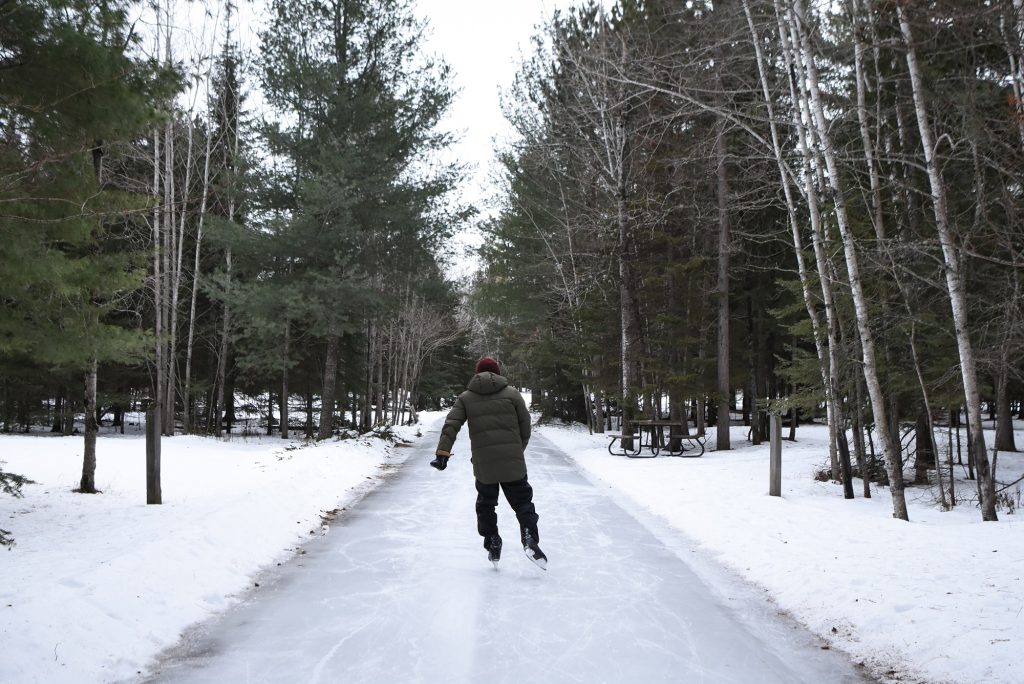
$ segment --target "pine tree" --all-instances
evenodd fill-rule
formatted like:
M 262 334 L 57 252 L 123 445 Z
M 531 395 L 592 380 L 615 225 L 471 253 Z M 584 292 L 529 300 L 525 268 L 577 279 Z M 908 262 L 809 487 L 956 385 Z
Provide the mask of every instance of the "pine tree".
M 290 330 L 293 324 L 325 349 L 320 438 L 332 434 L 336 381 L 342 337 L 365 334 L 368 362 L 364 402 L 383 385 L 383 316 L 405 275 L 432 263 L 427 247 L 436 246 L 451 227 L 433 220 L 434 205 L 452 186 L 456 176 L 451 168 L 430 175 L 419 164 L 425 154 L 449 142 L 435 127 L 453 97 L 445 82 L 447 72 L 417 54 L 421 30 L 405 0 L 276 2 L 271 5 L 271 25 L 262 37 L 262 88 L 268 104 L 281 116 L 264 129 L 265 142 L 281 163 L 269 173 L 263 208 L 272 218 L 272 228 L 264 234 L 265 254 L 273 253 L 264 270 L 302 296 L 288 298 L 287 316 L 276 324 Z M 369 410 L 363 410 L 363 427 L 370 427 Z M 281 310 L 269 304 L 262 311 Z
M 5 302 L 0 317 L 0 352 L 10 363 L 33 362 L 77 371 L 84 375 L 85 451 L 80 491 L 95 492 L 96 376 L 99 363 L 144 357 L 147 338 L 139 332 L 118 324 L 113 315 L 122 305 L 122 296 L 140 288 L 144 274 L 137 256 L 121 238 L 132 231 L 135 219 L 146 207 L 145 200 L 118 190 L 106 173 L 106 158 L 114 146 L 143 130 L 153 117 L 152 98 L 174 86 L 173 74 L 162 75 L 126 53 L 132 40 L 127 18 L 128 2 L 66 0 L 50 2 L 26 2 L 3 8 L 1 33 L 5 37 L 0 84 L 0 121 L 5 137 L 0 159 L 0 220 L 5 238 L 0 255 L 0 298 Z

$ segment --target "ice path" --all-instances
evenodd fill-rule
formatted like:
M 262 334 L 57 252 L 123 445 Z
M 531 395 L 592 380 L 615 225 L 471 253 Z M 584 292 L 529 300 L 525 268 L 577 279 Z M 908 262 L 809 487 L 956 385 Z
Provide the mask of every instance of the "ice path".
M 474 491 L 465 434 L 446 472 L 427 467 L 436 435 L 428 434 L 391 479 L 336 521 L 327 537 L 317 540 L 236 607 L 191 631 L 160 665 L 151 682 L 302 682 L 332 684 L 585 682 L 646 683 L 865 682 L 841 654 L 822 650 L 809 634 L 774 616 L 768 602 L 727 577 L 707 583 L 710 563 L 698 574 L 680 556 L 690 552 L 684 541 L 638 511 L 627 512 L 603 489 L 587 480 L 561 451 L 539 436 L 530 443 L 528 462 L 540 519 L 541 546 L 551 559 L 547 573 L 527 561 L 519 546 L 516 519 L 502 497 L 498 520 L 506 543 L 499 571 L 492 568 L 475 530 Z

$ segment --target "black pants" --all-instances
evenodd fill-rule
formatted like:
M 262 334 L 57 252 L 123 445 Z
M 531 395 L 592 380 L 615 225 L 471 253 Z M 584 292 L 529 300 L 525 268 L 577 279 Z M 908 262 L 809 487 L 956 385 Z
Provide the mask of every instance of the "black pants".
M 539 540 L 537 525 L 539 517 L 532 502 L 533 491 L 526 477 L 518 481 L 486 484 L 476 480 L 477 497 L 476 509 L 479 534 L 485 538 L 498 533 L 496 509 L 498 502 L 499 485 L 504 492 L 506 499 L 515 512 L 522 532 L 529 530 L 534 539 Z

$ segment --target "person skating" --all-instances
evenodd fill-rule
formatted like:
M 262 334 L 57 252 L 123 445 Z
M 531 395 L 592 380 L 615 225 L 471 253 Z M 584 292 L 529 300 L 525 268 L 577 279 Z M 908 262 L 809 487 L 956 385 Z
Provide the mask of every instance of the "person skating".
M 507 379 L 500 374 L 500 366 L 492 357 L 483 357 L 476 363 L 475 374 L 446 417 L 432 465 L 440 471 L 446 468 L 456 438 L 463 425 L 468 421 L 474 474 L 478 494 L 476 504 L 477 524 L 490 560 L 496 563 L 500 558 L 502 540 L 498 531 L 496 509 L 500 487 L 515 513 L 520 526 L 521 541 L 528 558 L 546 570 L 547 557 L 539 548 L 538 517 L 533 502 L 533 491 L 528 479 L 524 453 L 530 438 L 531 430 L 530 417 L 524 400 L 518 391 L 508 385 Z

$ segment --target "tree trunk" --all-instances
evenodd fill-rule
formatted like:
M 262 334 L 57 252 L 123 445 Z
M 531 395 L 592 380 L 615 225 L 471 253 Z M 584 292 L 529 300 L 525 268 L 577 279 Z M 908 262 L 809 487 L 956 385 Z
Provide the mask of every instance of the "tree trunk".
M 212 375 L 210 384 L 206 392 L 205 403 L 205 413 L 206 425 L 205 430 L 206 434 L 210 434 L 215 433 L 214 421 L 215 417 L 217 392 L 216 387 L 217 383 L 216 380 L 218 373 L 215 369 Z
M 401 424 L 405 424 L 405 412 L 411 399 L 410 393 L 413 382 L 412 376 L 414 351 L 410 340 L 406 340 L 401 356 L 401 362 L 396 389 L 400 396 L 398 409 L 397 423 Z
M 848 441 L 847 440 L 845 429 L 838 431 L 837 445 L 840 458 L 842 483 L 843 483 L 844 498 L 849 500 L 854 498 L 852 482 L 852 472 Z
M 996 396 L 997 420 L 995 440 L 995 448 L 999 451 L 1017 452 L 1014 436 L 1011 406 L 1009 396 L 1009 349 L 1005 344 L 1001 353 L 1003 358 L 996 384 Z
M 730 311 L 729 307 L 730 221 L 728 208 L 729 196 L 728 174 L 724 122 L 720 122 L 723 129 L 719 131 L 716 141 L 716 189 L 718 208 L 718 262 L 716 295 L 717 299 L 717 396 L 718 415 L 716 439 L 716 450 L 731 450 L 729 429 L 732 400 L 730 365 Z
M 903 7 L 897 3 L 897 12 L 907 51 L 906 55 L 919 131 L 931 190 L 933 209 L 943 253 L 947 288 L 953 315 L 968 417 L 968 425 L 975 462 L 978 468 L 982 517 L 984 521 L 996 521 L 994 474 L 990 470 L 984 439 L 976 365 L 968 324 L 968 305 L 961 274 L 959 256 L 953 235 L 947 219 L 945 188 L 935 158 L 935 149 L 926 106 L 923 97 L 923 87 L 911 28 Z
M 931 437 L 929 416 L 923 408 L 918 413 L 915 425 L 915 485 L 929 485 L 928 471 L 936 465 L 936 457 L 934 449 L 934 442 Z
M 308 439 L 314 437 L 313 410 L 313 394 L 312 389 L 307 385 L 305 400 L 306 411 L 305 436 Z
M 267 407 L 268 411 L 267 418 L 267 430 L 266 434 L 269 438 L 273 433 L 273 414 L 274 404 L 273 389 L 272 387 L 268 389 L 268 402 Z
M 319 430 L 317 440 L 327 439 L 333 435 L 336 381 L 338 358 L 338 337 L 332 334 L 328 337 L 327 342 L 322 391 L 322 401 Z
M 371 416 L 373 361 L 374 352 L 373 348 L 374 332 L 374 325 L 373 321 L 367 321 L 366 344 L 365 383 L 365 393 L 363 399 L 363 409 L 360 424 L 360 432 L 368 432 L 371 428 Z
M 286 320 L 284 335 L 284 352 L 283 357 L 285 360 L 282 370 L 282 378 L 280 404 L 280 422 L 279 426 L 281 439 L 288 439 L 289 435 L 288 420 L 288 399 L 289 395 L 288 376 L 288 367 L 287 360 L 289 355 L 290 335 L 290 325 Z
M 172 122 L 166 123 L 164 143 L 163 212 L 162 282 L 161 314 L 163 322 L 163 346 L 164 378 L 165 382 L 160 400 L 163 407 L 162 427 L 165 435 L 172 436 L 174 431 L 174 406 L 168 402 L 168 398 L 173 396 L 175 379 L 173 375 L 174 367 L 173 359 L 175 351 L 172 344 L 171 300 L 173 296 L 173 271 L 176 227 L 175 222 L 174 146 L 173 127 Z M 170 24 L 168 20 L 167 63 L 170 64 Z
M 863 57 L 866 47 L 860 38 L 862 32 L 856 28 L 853 32 L 855 43 L 854 63 L 855 73 L 857 112 L 862 148 L 869 174 L 872 208 L 871 219 L 878 242 L 884 242 L 886 238 L 885 223 L 884 225 L 881 187 L 875 151 L 871 139 L 867 117 L 866 96 L 866 77 L 864 72 Z M 855 21 L 860 17 L 872 22 L 874 19 L 871 11 L 861 6 L 861 0 L 851 0 L 848 7 L 851 16 Z
M 62 408 L 62 435 L 67 436 L 72 435 L 74 431 L 75 409 L 75 402 L 73 393 L 69 388 L 65 387 L 65 397 Z
M 387 389 L 385 379 L 385 372 L 386 368 L 385 359 L 385 332 L 383 326 L 379 326 L 374 365 L 374 393 L 376 401 L 375 410 L 374 426 L 379 426 L 384 424 L 385 409 L 387 400 Z
M 935 464 L 941 503 L 944 510 L 948 509 L 943 485 L 942 472 L 939 462 L 936 444 L 931 402 L 920 364 L 915 337 L 916 325 L 912 324 L 910 339 L 910 344 L 913 362 L 921 391 L 923 403 L 923 412 L 919 414 L 916 428 L 917 432 L 917 444 L 915 484 L 928 484 L 927 470 L 928 464 Z M 926 434 L 922 439 L 922 432 Z M 908 315 L 910 313 L 908 304 Z
M 760 342 L 757 327 L 755 323 L 752 296 L 748 293 L 752 291 L 748 286 L 747 307 L 749 346 L 749 386 L 745 393 L 749 393 L 749 397 L 744 397 L 745 410 L 748 414 L 746 421 L 750 428 L 751 441 L 753 445 L 760 445 L 762 441 L 758 400 L 759 396 L 758 377 L 758 350 Z
M 197 297 L 200 285 L 200 257 L 204 231 L 205 216 L 207 207 L 210 181 L 210 161 L 212 142 L 212 136 L 207 132 L 206 137 L 203 178 L 203 187 L 199 211 L 195 248 L 192 287 L 190 297 L 189 329 L 186 347 L 186 363 L 183 387 L 183 400 L 184 408 L 183 423 L 184 433 L 191 433 L 194 429 L 190 407 L 191 399 L 191 376 L 193 355 Z M 207 87 L 207 98 L 209 93 Z
M 1013 360 L 1011 356 L 1014 345 L 1011 341 L 1011 331 L 1013 323 L 1019 325 L 1020 317 L 1008 312 L 1007 316 L 1014 320 L 1006 325 L 1006 336 L 1000 350 L 999 363 L 996 380 L 996 395 L 997 421 L 995 439 L 995 447 L 997 451 L 1017 451 L 1013 429 L 1013 414 L 1010 397 L 1010 370 L 1013 366 Z M 1021 302 L 1021 282 L 1020 273 L 1016 272 L 1013 278 L 1014 284 L 1011 302 Z M 1020 411 L 1024 413 L 1024 401 L 1020 401 Z M 1020 29 L 1024 31 L 1024 16 L 1022 16 Z M 1020 39 L 1024 42 L 1024 32 Z
M 633 234 L 628 222 L 626 203 L 626 192 L 624 177 L 620 174 L 617 203 L 617 215 L 619 234 L 618 261 L 620 281 L 621 356 L 622 422 L 621 428 L 624 435 L 631 435 L 633 430 L 632 424 L 636 407 L 635 389 L 639 384 L 638 354 L 640 349 L 639 318 L 639 306 L 631 263 L 631 255 L 633 248 Z M 632 449 L 632 439 L 623 438 L 622 443 L 626 450 Z
M 174 249 L 174 261 L 173 282 L 171 286 L 170 320 L 169 329 L 169 362 L 167 395 L 166 399 L 170 423 L 166 426 L 169 435 L 173 436 L 175 429 L 174 419 L 176 402 L 177 378 L 177 346 L 179 302 L 182 274 L 182 268 L 189 188 L 191 183 L 193 148 L 193 124 L 189 120 L 188 131 L 184 187 L 181 192 L 179 211 L 180 217 L 177 235 L 177 244 Z M 188 407 L 186 403 L 183 413 L 188 413 Z
M 947 454 L 949 493 L 949 505 L 951 508 L 956 506 L 955 481 L 955 476 L 953 458 L 953 437 L 952 433 L 953 423 L 951 419 L 947 428 Z
M 90 362 L 84 376 L 84 419 L 85 423 L 83 467 L 79 490 L 82 493 L 98 493 L 95 487 L 96 455 L 96 447 L 98 428 L 96 417 L 97 377 L 97 362 L 94 357 Z
M 705 436 L 707 431 L 706 418 L 707 409 L 706 406 L 706 395 L 702 392 L 695 397 L 695 425 L 697 436 Z M 704 368 L 705 348 L 702 340 L 698 345 L 698 366 Z
M 153 272 L 154 312 L 155 317 L 154 328 L 155 354 L 155 398 L 162 398 L 165 391 L 165 374 L 164 349 L 163 306 L 164 293 L 163 284 L 163 271 L 161 266 L 162 242 L 161 218 L 162 214 L 160 186 L 160 158 L 161 153 L 159 129 L 155 128 L 153 132 L 153 145 L 154 153 L 152 193 L 154 200 L 153 219 Z
M 858 395 L 857 407 L 852 413 L 852 431 L 854 446 L 854 454 L 858 469 L 862 480 L 863 494 L 864 498 L 870 498 L 871 494 L 870 489 L 870 473 L 864 443 L 864 437 L 859 398 Z
M 232 262 L 232 251 L 230 245 L 225 251 L 226 282 L 225 286 L 226 294 L 223 306 L 223 325 L 218 356 L 217 398 L 215 410 L 215 433 L 219 438 L 222 433 L 222 423 L 221 412 L 225 407 L 225 397 L 228 356 L 228 347 L 231 325 L 231 312 L 227 296 L 231 290 Z M 223 417 L 227 418 L 226 410 Z
M 65 398 L 63 388 L 61 388 L 59 393 L 56 398 L 54 406 L 53 422 L 51 429 L 51 433 L 61 433 L 63 430 L 63 415 Z M 10 415 L 10 408 L 11 404 L 7 396 L 7 387 L 5 382 L 5 408 L 7 411 L 7 417 L 4 422 L 4 432 L 9 432 L 11 422 Z
M 234 380 L 233 375 L 230 370 L 225 370 L 224 397 L 224 420 L 227 433 L 231 434 L 234 424 L 237 420 L 235 409 Z M 231 359 L 229 351 L 226 361 L 227 367 L 230 368 Z
M 1012 27 L 1004 27 L 1004 32 L 1007 36 L 1006 47 L 1010 68 L 1011 75 L 1010 79 L 1014 98 L 1014 106 L 1021 147 L 1024 150 L 1024 0 L 1013 0 L 1013 12 L 1015 16 Z

